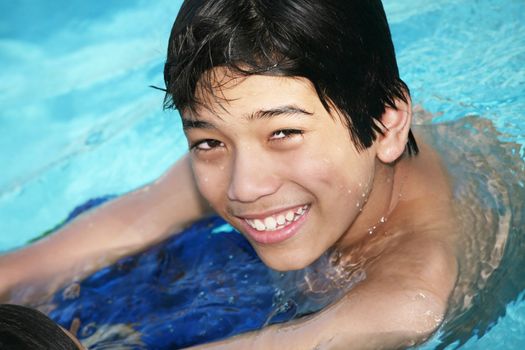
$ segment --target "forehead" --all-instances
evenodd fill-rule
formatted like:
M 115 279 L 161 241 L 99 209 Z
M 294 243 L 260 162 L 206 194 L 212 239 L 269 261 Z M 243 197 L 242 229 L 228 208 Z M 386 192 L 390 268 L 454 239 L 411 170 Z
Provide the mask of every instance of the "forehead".
M 315 113 L 319 107 L 323 108 L 313 84 L 307 78 L 264 75 L 252 75 L 244 76 L 225 68 L 219 67 L 205 73 L 198 83 L 195 93 L 197 103 L 192 112 L 188 110 L 183 113 L 187 117 L 196 117 L 209 114 L 219 115 L 223 113 L 236 114 L 250 114 L 257 110 L 265 110 L 272 109 L 278 106 L 288 106 L 293 105 Z

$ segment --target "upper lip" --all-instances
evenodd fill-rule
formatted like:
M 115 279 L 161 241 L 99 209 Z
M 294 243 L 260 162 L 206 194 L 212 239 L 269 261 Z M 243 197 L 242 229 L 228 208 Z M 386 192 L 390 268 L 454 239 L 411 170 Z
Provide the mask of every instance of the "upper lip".
M 235 216 L 241 219 L 247 219 L 251 220 L 258 219 L 262 219 L 277 214 L 286 212 L 291 210 L 295 210 L 307 204 L 297 204 L 299 205 L 294 205 L 286 207 L 269 210 L 261 213 L 247 214 L 243 214 L 241 215 L 235 214 Z

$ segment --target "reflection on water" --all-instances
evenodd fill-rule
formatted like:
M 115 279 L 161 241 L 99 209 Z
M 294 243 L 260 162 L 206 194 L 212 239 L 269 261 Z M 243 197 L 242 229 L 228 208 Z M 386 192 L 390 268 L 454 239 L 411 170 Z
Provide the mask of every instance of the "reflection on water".
M 355 263 L 343 263 L 341 253 L 336 250 L 330 250 L 324 254 L 315 262 L 305 269 L 294 271 L 273 273 L 273 282 L 275 283 L 272 309 L 264 325 L 280 322 L 301 317 L 318 311 L 340 299 L 357 284 L 366 278 L 364 267 L 366 261 L 362 260 Z

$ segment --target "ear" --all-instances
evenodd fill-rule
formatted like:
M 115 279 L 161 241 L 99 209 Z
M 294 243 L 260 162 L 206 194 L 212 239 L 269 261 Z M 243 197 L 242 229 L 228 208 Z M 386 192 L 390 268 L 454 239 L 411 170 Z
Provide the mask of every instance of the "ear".
M 378 136 L 377 143 L 377 156 L 379 160 L 385 163 L 391 163 L 397 160 L 404 152 L 408 141 L 408 136 L 410 129 L 412 118 L 412 109 L 410 97 L 406 95 L 408 103 L 398 99 L 395 100 L 396 105 L 396 109 L 387 106 L 381 118 L 383 134 Z

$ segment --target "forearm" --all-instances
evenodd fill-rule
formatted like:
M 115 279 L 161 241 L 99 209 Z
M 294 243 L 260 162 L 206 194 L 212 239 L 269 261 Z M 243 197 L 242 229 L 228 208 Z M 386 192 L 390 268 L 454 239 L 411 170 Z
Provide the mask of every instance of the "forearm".
M 51 289 L 73 278 L 80 278 L 127 255 L 134 253 L 164 239 L 171 234 L 180 230 L 207 212 L 195 187 L 187 158 L 183 158 L 156 182 L 114 200 L 81 215 L 53 234 L 30 246 L 0 257 L 0 298 L 9 290 L 15 287 L 46 285 L 46 289 Z
M 273 325 L 256 332 L 252 332 L 216 342 L 193 347 L 190 350 L 241 350 L 245 349 L 258 350 L 301 350 L 314 349 L 318 350 L 333 349 L 392 349 L 408 347 L 424 340 L 439 326 L 444 312 L 443 303 L 426 291 L 391 289 L 389 295 L 385 295 L 386 290 L 380 290 L 372 282 L 372 285 L 363 285 L 350 293 L 342 300 L 317 314 L 284 324 Z
M 140 206 L 136 202 L 141 200 L 133 193 L 124 203 L 119 203 L 120 199 L 81 215 L 56 232 L 41 240 L 27 247 L 0 257 L 0 274 L 3 278 L 0 282 L 0 294 L 8 290 L 15 289 L 26 294 L 40 294 L 37 289 L 44 286 L 46 290 L 53 290 L 67 281 L 76 278 L 80 278 L 98 269 L 111 263 L 121 257 L 139 250 L 148 244 L 155 236 L 147 237 L 146 220 L 142 220 L 134 208 Z M 155 232 L 150 227 L 149 232 Z

